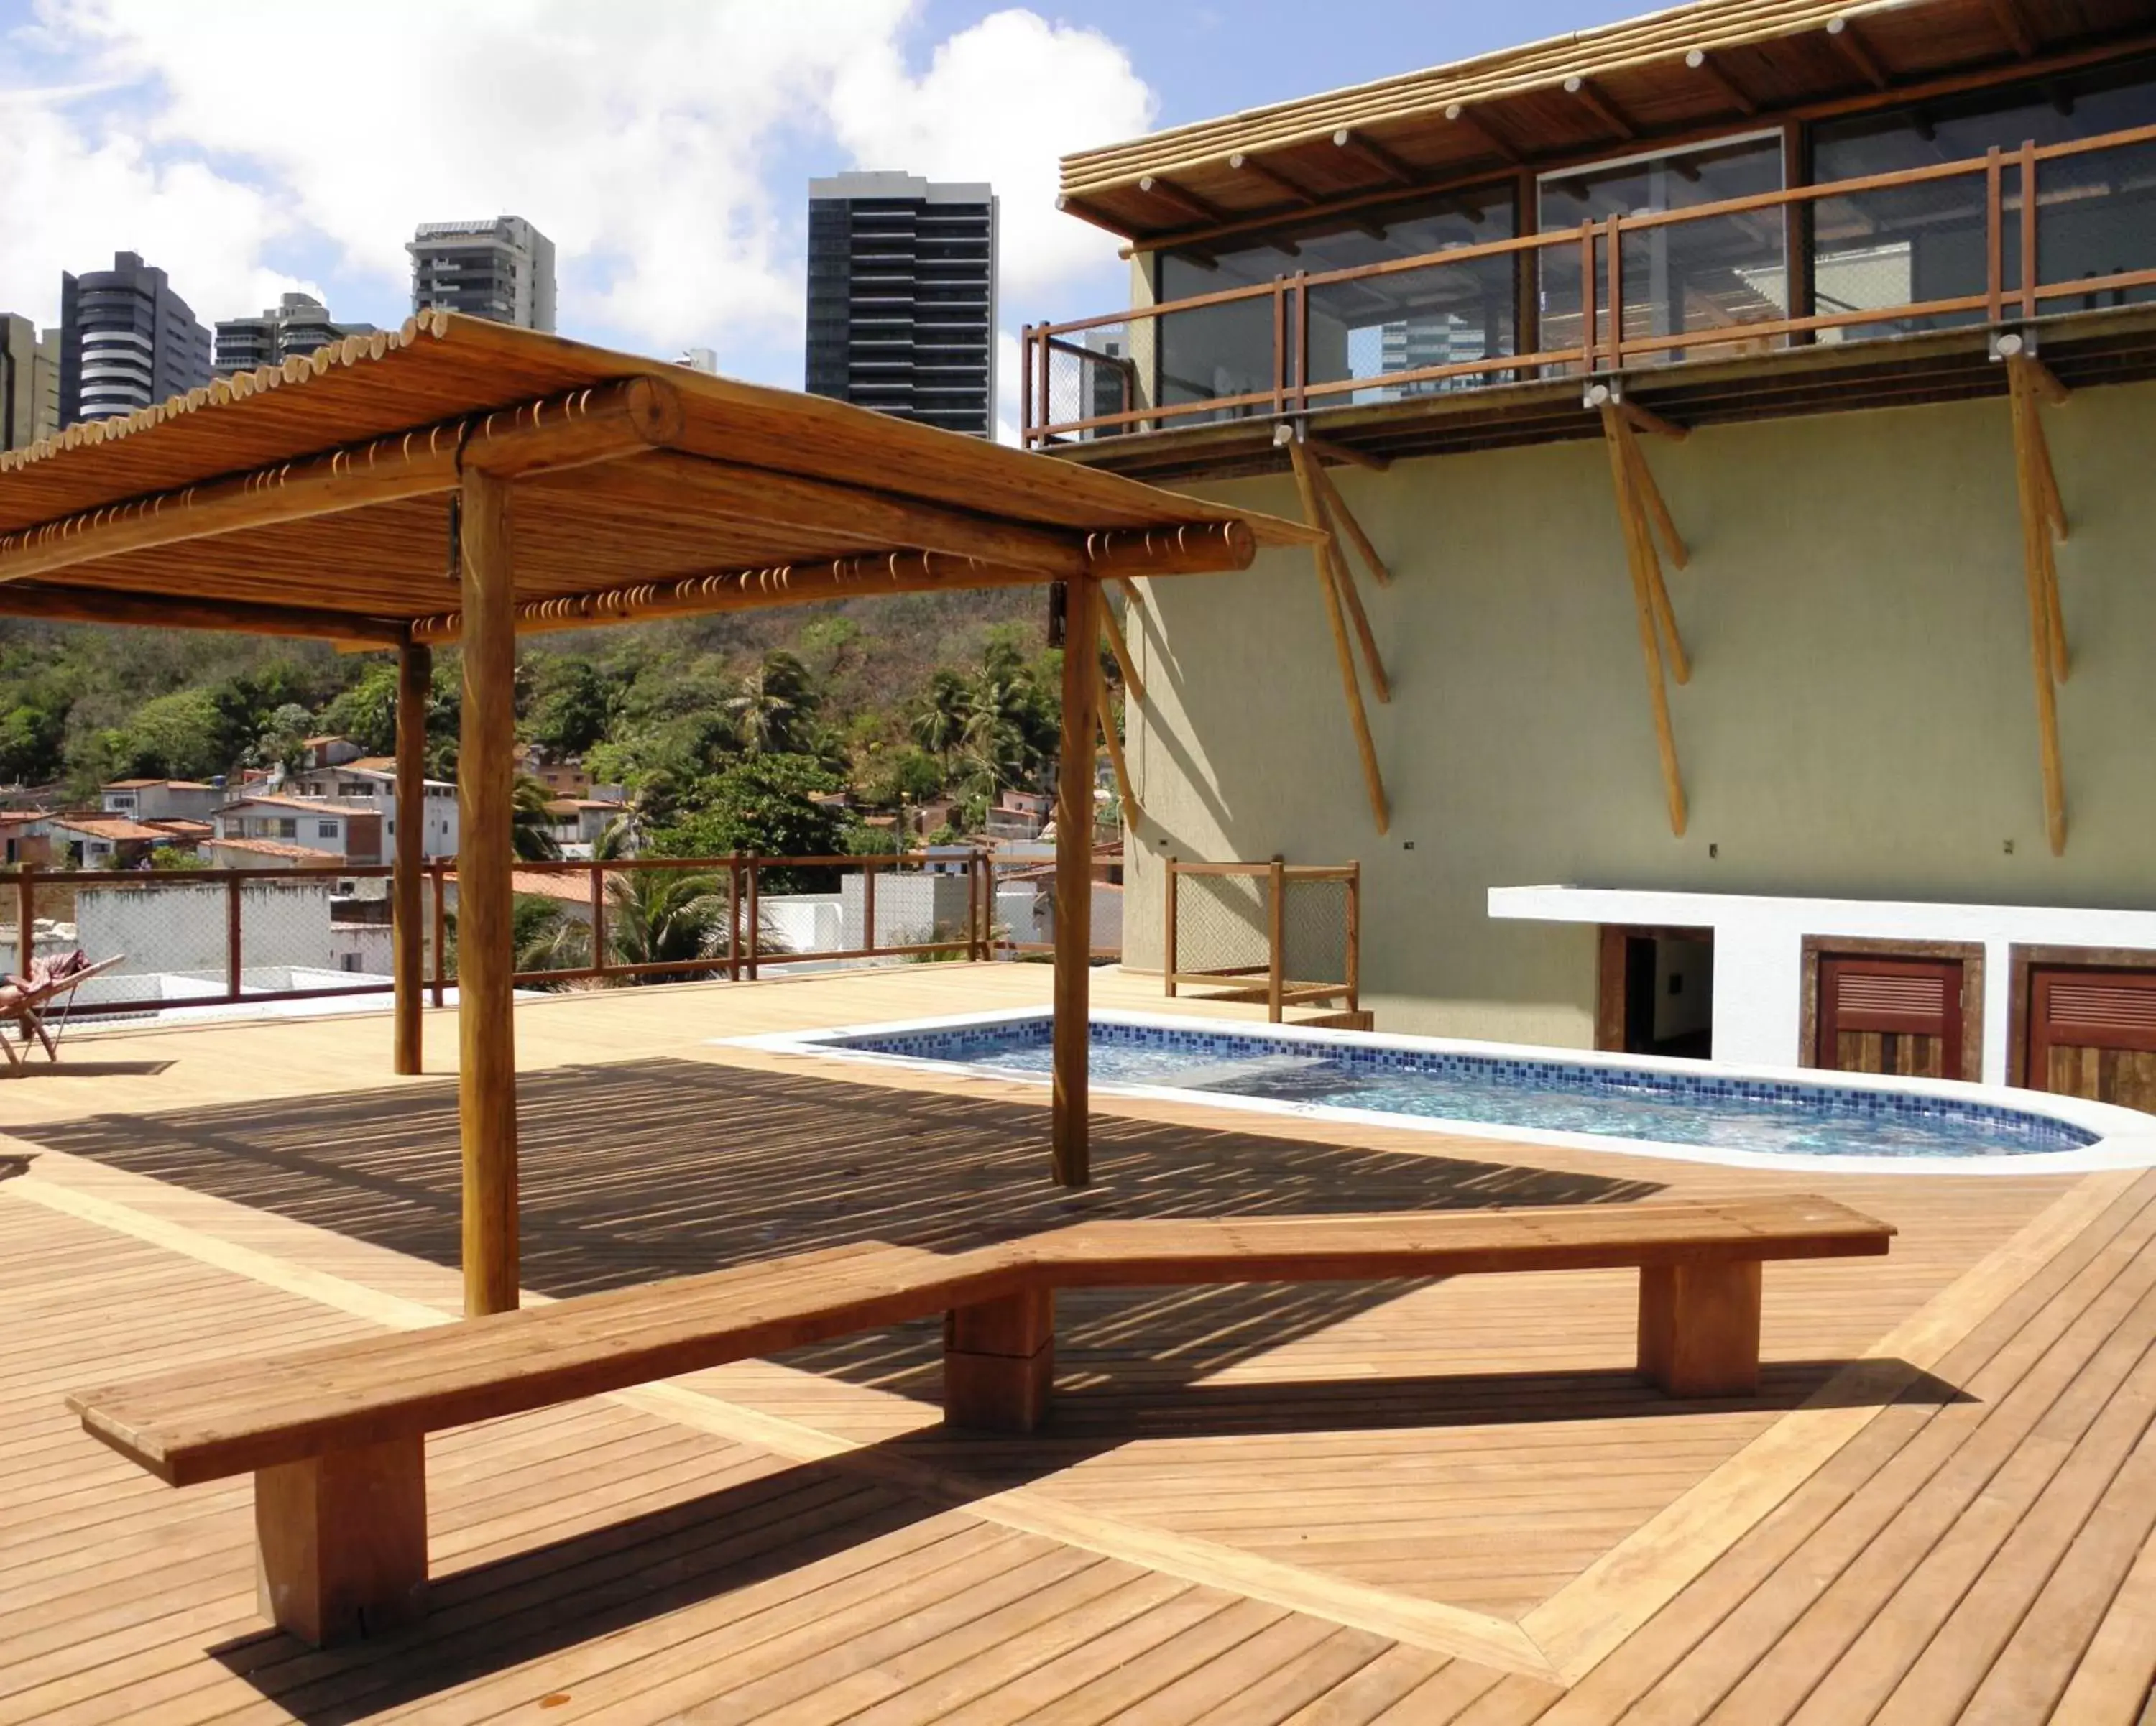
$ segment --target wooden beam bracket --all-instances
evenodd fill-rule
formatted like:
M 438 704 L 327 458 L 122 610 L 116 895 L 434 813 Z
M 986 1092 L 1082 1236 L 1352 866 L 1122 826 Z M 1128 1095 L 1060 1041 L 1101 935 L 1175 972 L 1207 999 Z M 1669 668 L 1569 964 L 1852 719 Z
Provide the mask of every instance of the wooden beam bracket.
M 2041 422 L 2040 402 L 2046 395 L 2033 356 L 2017 354 L 2006 358 L 2030 644 L 2031 671 L 2036 703 L 2046 834 L 2052 855 L 2063 855 L 2066 836 L 2063 770 L 2056 706 L 2056 688 L 2066 681 L 2071 670 L 2053 540 L 2066 538 L 2066 522 Z
M 1683 837 L 1688 817 L 1668 704 L 1658 632 L 1666 634 L 1675 655 L 1683 653 L 1661 578 L 1651 535 L 1635 495 L 1639 468 L 1627 453 L 1631 429 L 1614 402 L 1604 402 L 1599 409 L 1624 535 L 1669 818 L 1674 836 Z M 1680 683 L 1689 675 L 1687 665 L 1679 673 Z
M 1377 831 L 1381 837 L 1389 830 L 1389 810 L 1349 641 L 1340 586 L 1333 576 L 1337 555 L 1328 535 L 1313 540 L 1312 548 L 1315 568 L 1335 649 L 1350 719 Z M 1318 466 L 1298 438 L 1287 443 L 1306 522 L 1322 529 L 1325 518 L 1312 476 Z M 1373 669 L 1377 663 L 1373 645 L 1368 652 Z

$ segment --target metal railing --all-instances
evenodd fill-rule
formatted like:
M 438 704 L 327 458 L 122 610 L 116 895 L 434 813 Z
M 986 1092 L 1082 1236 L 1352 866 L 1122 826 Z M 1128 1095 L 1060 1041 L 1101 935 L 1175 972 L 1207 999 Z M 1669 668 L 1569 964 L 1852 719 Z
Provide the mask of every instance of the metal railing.
M 1204 988 L 1206 999 L 1265 1003 L 1271 1022 L 1281 1022 L 1286 1006 L 1338 1002 L 1343 1015 L 1359 1015 L 1360 863 L 1334 866 L 1294 866 L 1277 858 L 1265 863 L 1187 863 L 1168 859 L 1165 880 L 1163 976 L 1166 996 L 1175 998 L 1182 987 Z
M 1691 207 L 1590 220 L 1572 228 L 1265 282 L 1059 323 L 1026 325 L 1022 333 L 1022 427 L 1026 444 L 1163 429 L 1191 419 L 1301 413 L 1349 399 L 1666 362 L 1699 351 L 1961 323 L 2001 324 L 2156 287 L 2156 219 L 2134 219 L 2156 195 L 2156 125 L 1887 173 L 1796 187 Z M 1481 355 L 1427 366 L 1357 370 L 1346 338 L 1384 327 L 1350 328 L 1331 306 L 1344 290 L 1389 283 L 1426 307 L 1474 306 Z M 1245 313 L 1214 333 L 1214 344 L 1248 363 L 1247 387 L 1223 389 L 1173 376 L 1164 350 L 1170 319 Z M 1964 293 L 1917 294 L 1913 237 L 1965 229 L 1981 254 L 1981 284 Z M 1720 274 L 1719 290 L 1658 301 L 1635 290 L 1640 281 L 1670 274 L 1648 267 L 1649 251 L 1688 244 Z M 1343 348 L 1342 376 L 1313 376 L 1312 307 Z M 2117 230 L 2097 242 L 2132 254 L 2087 268 L 2092 220 Z
M 749 980 L 786 966 L 953 959 L 981 961 L 1020 950 L 996 919 L 997 860 L 978 850 L 960 853 L 634 858 L 592 862 L 518 862 L 515 867 L 518 987 L 613 986 L 706 977 Z M 12 872 L 16 970 L 27 976 L 36 958 L 81 947 L 93 960 L 124 956 L 124 965 L 85 985 L 69 1017 L 146 1016 L 181 1010 L 335 999 L 391 993 L 393 865 L 333 864 L 293 868 L 57 869 L 24 864 Z M 455 862 L 440 858 L 423 869 L 423 987 L 438 1006 L 456 981 Z

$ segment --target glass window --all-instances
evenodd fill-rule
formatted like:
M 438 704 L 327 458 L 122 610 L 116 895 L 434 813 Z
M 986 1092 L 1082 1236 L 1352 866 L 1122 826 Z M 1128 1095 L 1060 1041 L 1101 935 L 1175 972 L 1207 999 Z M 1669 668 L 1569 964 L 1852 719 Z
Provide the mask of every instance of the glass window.
M 340 830 L 338 822 L 330 820 L 323 820 L 317 822 L 317 837 L 333 840 L 338 837 Z
M 1983 158 L 1993 146 L 2013 152 L 2026 141 L 2051 146 L 2156 124 L 2156 64 L 2143 61 L 2051 81 L 2041 89 L 2020 86 L 1822 124 L 1812 132 L 1813 180 L 1822 183 Z M 1816 201 L 1814 235 L 1815 293 L 1820 313 L 1870 310 L 1981 295 L 1989 291 L 1984 176 L 1976 173 Z M 2055 286 L 2156 267 L 2156 145 L 2141 144 L 2056 158 L 2038 169 L 2037 280 Z M 1984 321 L 1985 309 L 1972 309 L 1860 322 L 1820 333 L 1821 341 Z M 2020 289 L 2019 167 L 2008 162 L 2003 177 L 2002 285 L 2010 293 Z M 2156 299 L 2156 289 L 2143 289 L 2055 296 L 2042 302 L 2046 312 Z
M 1624 234 L 1620 264 L 1625 338 L 1652 345 L 1627 355 L 1625 364 L 1648 364 L 1780 345 L 1779 339 L 1747 336 L 1743 326 L 1784 320 L 1789 315 L 1784 217 L 1777 208 L 1636 228 Z M 1577 230 L 1584 223 L 1673 212 L 1781 190 L 1784 183 L 1782 140 L 1778 132 L 1548 174 L 1538 182 L 1541 231 Z M 1547 351 L 1584 346 L 1580 249 L 1553 246 L 1541 253 L 1541 346 Z M 1596 249 L 1597 342 L 1609 341 L 1606 239 Z M 1702 340 L 1681 343 L 1669 340 L 1697 333 Z
M 1348 385 L 1392 373 L 1440 367 L 1514 353 L 1515 257 L 1509 255 L 1314 284 L 1309 288 L 1309 381 L 1313 385 Z M 1163 301 L 1271 284 L 1276 277 L 1302 272 L 1312 276 L 1512 238 L 1517 231 L 1512 188 L 1500 185 L 1324 218 L 1309 229 L 1288 229 L 1216 253 L 1168 252 L 1158 259 L 1157 288 Z M 1275 316 L 1272 296 L 1262 294 L 1154 319 L 1158 402 L 1188 402 L 1271 392 L 1275 377 Z M 1443 385 L 1428 379 L 1398 387 L 1338 388 L 1313 398 L 1320 404 L 1382 399 Z M 1271 411 L 1269 400 L 1212 412 L 1175 416 L 1168 425 Z M 1292 352 L 1281 361 L 1282 382 L 1294 382 Z

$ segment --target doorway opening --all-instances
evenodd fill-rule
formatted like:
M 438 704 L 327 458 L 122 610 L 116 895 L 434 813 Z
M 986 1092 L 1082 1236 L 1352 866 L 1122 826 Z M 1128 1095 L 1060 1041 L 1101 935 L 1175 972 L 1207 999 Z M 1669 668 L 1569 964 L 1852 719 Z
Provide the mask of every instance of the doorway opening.
M 1601 932 L 1596 1047 L 1604 1051 L 1705 1060 L 1712 1056 L 1713 1010 L 1713 930 L 1707 928 L 1650 928 L 1604 924 Z

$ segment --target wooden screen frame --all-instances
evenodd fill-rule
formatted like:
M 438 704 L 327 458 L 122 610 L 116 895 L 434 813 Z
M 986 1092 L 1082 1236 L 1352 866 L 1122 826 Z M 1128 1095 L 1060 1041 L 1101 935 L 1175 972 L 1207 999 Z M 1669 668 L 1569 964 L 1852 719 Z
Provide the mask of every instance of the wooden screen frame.
M 2031 1022 L 2030 1007 L 2031 970 L 2040 967 L 2062 966 L 2090 969 L 2156 971 L 2156 949 L 2102 948 L 2013 944 L 2009 949 L 2008 1084 L 2021 1088 L 2028 1087 L 2028 1057 Z
M 1983 1082 L 1983 1044 L 1984 1018 L 1984 945 L 1981 943 L 1807 935 L 1802 938 L 1799 1065 L 1815 1070 L 1841 1070 L 1824 1066 L 1818 1047 L 1820 961 L 1823 957 L 1896 958 L 1941 961 L 1958 960 L 1963 967 L 1964 990 L 1961 1012 L 1960 1071 L 1964 1082 Z

